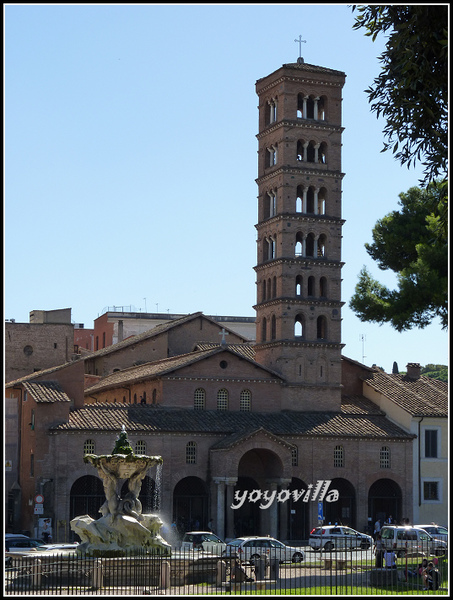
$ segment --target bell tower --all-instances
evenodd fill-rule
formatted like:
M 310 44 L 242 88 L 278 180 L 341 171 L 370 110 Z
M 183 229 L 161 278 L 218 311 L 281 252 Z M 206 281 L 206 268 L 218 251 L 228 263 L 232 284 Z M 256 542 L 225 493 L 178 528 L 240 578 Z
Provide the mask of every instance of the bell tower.
M 341 242 L 343 221 L 341 217 L 341 137 L 342 133 L 341 116 L 342 90 L 346 75 L 342 72 L 308 64 L 300 57 L 298 62 L 284 65 L 273 73 L 257 81 L 256 91 L 259 98 L 258 169 L 258 205 L 256 282 L 257 286 L 256 313 L 256 361 L 280 373 L 286 381 L 283 391 L 282 407 L 289 410 L 339 410 L 341 401 Z

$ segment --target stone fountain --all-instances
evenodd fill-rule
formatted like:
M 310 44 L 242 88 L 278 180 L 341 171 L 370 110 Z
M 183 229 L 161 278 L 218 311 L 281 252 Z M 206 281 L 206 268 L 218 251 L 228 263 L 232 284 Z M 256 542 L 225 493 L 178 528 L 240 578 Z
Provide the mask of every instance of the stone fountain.
M 135 455 L 127 439 L 127 433 L 123 426 L 111 455 L 96 455 L 86 454 L 83 461 L 95 467 L 103 483 L 106 500 L 99 511 L 102 515 L 97 521 L 88 515 L 78 516 L 71 521 L 71 529 L 80 536 L 82 543 L 77 547 L 77 552 L 92 556 L 120 556 L 146 552 L 154 555 L 167 556 L 171 555 L 171 546 L 161 537 L 160 532 L 163 523 L 157 514 L 142 514 L 142 507 L 139 497 L 143 479 L 150 467 L 161 465 L 163 461 L 161 456 Z M 122 499 L 118 492 L 119 482 L 127 479 L 128 491 Z

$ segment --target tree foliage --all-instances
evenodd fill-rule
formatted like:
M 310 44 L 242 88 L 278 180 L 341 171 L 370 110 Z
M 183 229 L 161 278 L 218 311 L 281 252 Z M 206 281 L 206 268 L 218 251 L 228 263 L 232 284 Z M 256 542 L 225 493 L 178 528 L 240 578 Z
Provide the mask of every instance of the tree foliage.
M 422 367 L 421 372 L 424 375 L 431 378 L 446 382 L 448 382 L 448 366 L 444 365 L 427 364 L 426 366 Z
M 364 266 L 360 272 L 359 279 L 349 305 L 361 320 L 380 324 L 389 323 L 399 332 L 415 327 L 424 328 L 437 316 L 441 321 L 443 329 L 447 327 L 448 321 L 448 232 L 442 217 L 445 210 L 446 200 L 444 190 L 445 183 L 433 182 L 423 189 L 413 187 L 406 193 L 400 194 L 400 210 L 391 212 L 376 223 L 372 233 L 373 243 L 365 245 L 368 253 L 377 263 L 380 269 L 394 271 L 397 276 L 398 289 L 393 290 L 375 280 Z
M 448 6 L 432 4 L 416 5 L 363 5 L 351 7 L 358 12 L 353 29 L 365 28 L 366 34 L 375 40 L 378 34 L 389 32 L 385 51 L 379 57 L 382 67 L 380 74 L 369 89 L 365 90 L 368 95 L 372 110 L 387 120 L 383 132 L 386 139 L 383 151 L 391 149 L 397 160 L 409 167 L 417 161 L 423 162 L 426 183 L 444 176 L 447 171 L 448 147 Z

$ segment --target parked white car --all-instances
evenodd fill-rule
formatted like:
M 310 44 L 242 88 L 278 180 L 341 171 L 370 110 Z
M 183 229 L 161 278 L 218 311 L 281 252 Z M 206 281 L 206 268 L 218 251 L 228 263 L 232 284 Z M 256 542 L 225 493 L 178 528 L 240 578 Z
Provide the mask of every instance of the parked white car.
M 380 531 L 382 543 L 385 549 L 394 550 L 398 556 L 404 556 L 405 554 L 432 555 L 444 555 L 447 551 L 447 546 L 446 542 L 434 538 L 422 528 L 417 528 L 410 526 L 383 526 Z
M 365 550 L 370 548 L 373 543 L 372 537 L 366 534 L 357 531 L 347 526 L 329 525 L 314 528 L 310 534 L 309 539 L 309 544 L 314 550 L 318 550 L 322 549 L 326 551 L 331 551 L 335 549 L 351 549 L 356 548 Z
M 193 531 L 191 532 L 186 532 L 183 537 L 181 545 L 181 551 L 194 550 L 198 550 L 207 552 L 218 555 L 221 555 L 224 551 L 226 547 L 226 543 L 219 538 L 218 536 L 211 532 L 205 531 Z
M 433 538 L 442 540 L 448 544 L 448 529 L 445 527 L 433 524 L 428 525 L 414 525 L 414 528 L 422 529 L 431 535 Z
M 288 546 L 274 538 L 253 536 L 251 537 L 243 537 L 234 539 L 227 544 L 224 556 L 237 558 L 245 562 L 249 562 L 254 565 L 259 559 L 263 558 L 267 561 L 275 559 L 281 562 L 286 562 L 290 561 L 296 563 L 302 562 L 305 558 L 304 550 L 299 547 L 294 547 Z

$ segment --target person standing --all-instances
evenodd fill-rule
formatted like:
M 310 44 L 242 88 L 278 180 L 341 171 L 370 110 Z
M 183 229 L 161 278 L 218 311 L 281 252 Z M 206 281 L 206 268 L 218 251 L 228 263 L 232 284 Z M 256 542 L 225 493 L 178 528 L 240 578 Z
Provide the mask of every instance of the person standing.
M 379 533 L 380 535 L 381 525 L 380 521 L 381 520 L 377 519 L 374 526 L 374 535 L 375 541 L 377 536 Z
M 373 548 L 375 552 L 375 564 L 376 568 L 382 568 L 383 564 L 384 547 L 383 544 L 380 534 L 377 534 L 375 540 L 374 548 Z

